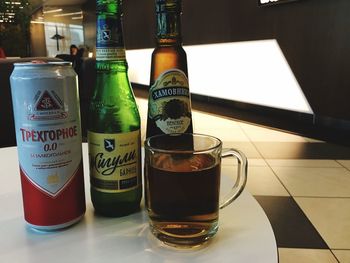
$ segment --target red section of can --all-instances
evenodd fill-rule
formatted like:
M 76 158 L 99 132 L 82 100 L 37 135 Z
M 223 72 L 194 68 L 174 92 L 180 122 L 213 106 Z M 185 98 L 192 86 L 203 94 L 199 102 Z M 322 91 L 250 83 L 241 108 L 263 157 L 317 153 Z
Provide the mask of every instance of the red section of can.
M 85 205 L 85 195 L 83 181 L 83 166 L 81 162 L 79 168 L 73 176 L 72 179 L 64 189 L 57 197 L 53 198 L 42 191 L 31 182 L 21 168 L 20 170 L 24 211 L 24 216 L 26 221 L 34 228 L 45 230 L 53 230 L 63 228 L 72 224 L 84 214 L 86 208 Z
M 59 63 L 40 64 L 32 63 L 15 64 L 15 68 L 11 76 L 11 86 L 17 143 L 23 199 L 24 217 L 29 226 L 44 231 L 56 230 L 70 226 L 81 219 L 85 212 L 85 199 L 82 154 L 82 141 L 79 102 L 77 82 L 77 76 L 69 63 Z

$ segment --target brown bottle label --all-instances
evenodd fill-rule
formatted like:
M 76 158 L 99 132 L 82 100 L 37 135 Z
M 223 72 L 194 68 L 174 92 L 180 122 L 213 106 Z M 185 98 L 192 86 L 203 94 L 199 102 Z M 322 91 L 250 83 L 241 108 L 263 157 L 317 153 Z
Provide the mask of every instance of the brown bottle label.
M 153 120 L 158 128 L 162 130 L 165 134 L 176 133 L 184 133 L 188 128 L 191 122 L 191 110 L 189 86 L 187 76 L 183 71 L 176 69 L 172 69 L 162 73 L 151 87 L 149 94 L 149 118 Z

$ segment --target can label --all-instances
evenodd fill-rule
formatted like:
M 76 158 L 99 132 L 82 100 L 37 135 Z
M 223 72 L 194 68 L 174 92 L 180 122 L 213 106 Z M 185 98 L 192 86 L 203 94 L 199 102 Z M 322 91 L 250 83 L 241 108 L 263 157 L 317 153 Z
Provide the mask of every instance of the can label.
M 37 66 L 33 65 L 23 68 L 16 68 L 11 76 L 11 87 L 19 161 L 22 186 L 25 219 L 30 225 L 42 229 L 57 229 L 82 216 L 85 211 L 85 200 L 82 155 L 82 143 L 78 94 L 76 76 L 71 67 L 59 67 L 51 65 L 43 65 Z
M 20 150 L 19 155 L 21 168 L 26 176 L 35 186 L 46 194 L 53 197 L 59 194 L 70 181 L 78 168 L 81 161 L 81 135 L 80 128 L 76 120 L 78 116 L 69 116 L 74 113 L 68 112 L 65 108 L 63 100 L 63 94 L 59 94 L 58 90 L 51 86 L 44 89 L 35 91 L 29 89 L 26 93 L 26 97 L 27 111 L 22 123 L 17 129 L 18 136 L 17 139 L 17 145 Z M 68 105 L 73 102 L 66 101 L 72 96 L 66 96 L 65 103 Z
M 105 134 L 92 132 L 88 132 L 89 152 L 90 164 L 91 186 L 100 192 L 111 193 L 116 193 L 125 192 L 137 188 L 141 182 L 140 181 L 141 174 L 140 137 L 140 130 L 131 132 L 114 134 Z
M 172 69 L 162 73 L 151 87 L 149 94 L 149 118 L 154 120 L 158 128 L 160 128 L 165 134 L 176 133 L 184 133 L 188 128 L 191 122 L 191 111 L 189 85 L 187 77 L 184 72 L 178 69 Z

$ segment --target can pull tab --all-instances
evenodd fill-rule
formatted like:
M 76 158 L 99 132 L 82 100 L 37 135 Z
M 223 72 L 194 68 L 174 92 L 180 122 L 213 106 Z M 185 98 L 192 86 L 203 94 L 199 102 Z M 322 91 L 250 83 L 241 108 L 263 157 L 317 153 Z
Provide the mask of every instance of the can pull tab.
M 31 63 L 36 64 L 46 64 L 46 62 L 42 60 L 32 60 Z

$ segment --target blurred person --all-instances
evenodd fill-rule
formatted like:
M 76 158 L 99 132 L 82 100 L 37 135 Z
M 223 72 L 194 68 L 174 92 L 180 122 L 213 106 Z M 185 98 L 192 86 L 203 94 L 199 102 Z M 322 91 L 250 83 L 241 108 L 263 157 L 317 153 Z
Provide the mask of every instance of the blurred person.
M 85 50 L 84 48 L 79 48 L 75 56 L 75 61 L 73 63 L 73 67 L 76 72 L 78 75 L 79 77 L 83 58 Z
M 78 47 L 76 45 L 72 44 L 70 47 L 70 55 L 72 56 L 76 56 L 78 52 Z
M 80 58 L 77 56 L 79 56 L 78 52 L 79 50 L 77 46 L 73 44 L 70 47 L 70 54 L 69 61 L 72 62 L 72 66 L 77 73 L 78 73 L 76 68 L 79 63 Z

